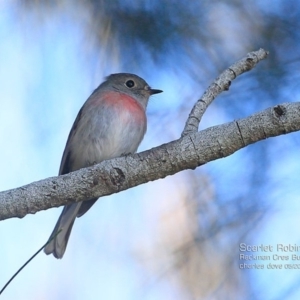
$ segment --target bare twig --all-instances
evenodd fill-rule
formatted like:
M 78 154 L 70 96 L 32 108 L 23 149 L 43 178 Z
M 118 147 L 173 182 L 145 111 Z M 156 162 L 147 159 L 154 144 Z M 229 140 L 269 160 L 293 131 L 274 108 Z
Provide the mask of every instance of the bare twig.
M 238 61 L 232 65 L 221 74 L 208 88 L 204 93 L 202 97 L 197 101 L 192 110 L 187 120 L 183 131 L 181 135 L 182 137 L 187 135 L 193 132 L 197 132 L 201 119 L 205 112 L 208 107 L 216 97 L 222 92 L 228 90 L 232 80 L 233 80 L 238 76 L 243 73 L 249 71 L 255 67 L 258 62 L 266 58 L 269 53 L 263 49 L 259 49 L 258 51 L 248 53 L 247 56 Z
M 48 240 L 46 244 L 45 244 L 33 255 L 20 267 L 17 271 L 9 280 L 0 291 L 0 296 L 3 292 L 7 287 L 14 279 L 25 267 L 28 264 L 43 250 L 45 246 L 49 244 L 61 231 L 60 229 L 59 231 Z

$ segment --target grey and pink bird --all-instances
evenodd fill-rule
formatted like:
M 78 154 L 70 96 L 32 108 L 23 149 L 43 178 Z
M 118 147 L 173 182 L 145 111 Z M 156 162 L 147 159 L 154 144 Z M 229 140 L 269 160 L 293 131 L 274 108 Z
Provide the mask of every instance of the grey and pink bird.
M 141 78 L 134 74 L 122 73 L 109 75 L 106 79 L 91 95 L 80 110 L 70 132 L 63 155 L 59 171 L 59 175 L 61 175 L 113 158 L 128 154 L 135 153 L 143 138 L 146 131 L 147 125 L 146 110 L 149 98 L 152 95 L 162 92 L 161 90 L 153 89 Z M 69 237 L 76 217 L 80 217 L 88 211 L 97 200 L 97 198 L 86 201 L 72 204 L 65 206 L 49 239 L 50 239 L 60 230 L 62 231 L 47 244 L 44 250 L 46 254 L 52 254 L 57 258 L 62 258 L 65 252 Z

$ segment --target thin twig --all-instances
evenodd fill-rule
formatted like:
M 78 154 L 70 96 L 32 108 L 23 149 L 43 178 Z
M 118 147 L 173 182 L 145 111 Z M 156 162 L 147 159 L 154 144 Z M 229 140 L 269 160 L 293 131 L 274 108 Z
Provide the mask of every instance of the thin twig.
M 44 248 L 45 247 L 62 231 L 60 229 L 55 235 L 48 240 L 46 244 L 45 244 L 31 257 L 23 265 L 10 279 L 4 286 L 1 290 L 0 292 L 0 296 L 2 293 L 11 282 L 21 271 L 27 264 L 41 252 Z
M 185 136 L 191 133 L 198 131 L 199 124 L 205 112 L 208 107 L 217 96 L 222 92 L 228 90 L 232 80 L 233 80 L 238 76 L 254 68 L 258 62 L 266 58 L 269 53 L 263 49 L 259 49 L 258 51 L 248 53 L 247 56 L 236 62 L 223 72 L 221 74 L 208 88 L 194 106 L 187 120 L 183 131 L 181 137 Z

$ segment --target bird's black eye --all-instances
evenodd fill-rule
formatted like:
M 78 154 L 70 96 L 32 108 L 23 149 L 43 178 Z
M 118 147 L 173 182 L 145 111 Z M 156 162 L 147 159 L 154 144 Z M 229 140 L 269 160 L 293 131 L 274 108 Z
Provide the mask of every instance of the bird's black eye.
M 125 81 L 127 82 L 125 83 L 128 88 L 131 88 L 135 86 L 135 84 L 133 80 L 127 80 L 129 81 Z

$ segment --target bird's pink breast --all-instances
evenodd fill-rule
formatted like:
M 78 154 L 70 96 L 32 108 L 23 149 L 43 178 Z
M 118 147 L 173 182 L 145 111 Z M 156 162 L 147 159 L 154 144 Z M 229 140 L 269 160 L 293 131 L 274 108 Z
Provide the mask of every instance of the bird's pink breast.
M 108 107 L 113 107 L 114 109 L 119 111 L 119 116 L 122 120 L 123 117 L 125 122 L 128 117 L 132 118 L 131 121 L 135 120 L 137 122 L 142 122 L 140 123 L 146 122 L 146 118 L 145 111 L 141 104 L 137 100 L 130 96 L 126 94 L 118 92 L 111 91 L 107 91 L 102 94 L 99 98 L 94 100 L 93 103 L 96 106 L 100 104 L 104 105 Z

